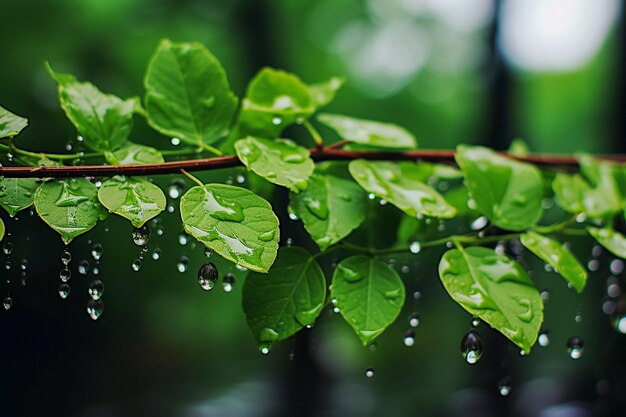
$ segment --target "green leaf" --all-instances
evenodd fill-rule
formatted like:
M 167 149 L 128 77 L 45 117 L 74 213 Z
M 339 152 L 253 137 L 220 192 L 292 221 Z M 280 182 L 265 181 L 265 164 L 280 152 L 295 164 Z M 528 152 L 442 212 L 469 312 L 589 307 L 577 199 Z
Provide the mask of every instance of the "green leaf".
M 555 194 L 557 204 L 566 211 L 576 214 L 582 213 L 585 210 L 584 203 L 585 196 L 590 189 L 590 187 L 580 174 L 572 175 L 557 173 L 552 183 L 552 188 Z
M 2 241 L 4 237 L 5 233 L 5 225 L 2 219 L 0 217 L 0 241 Z
M 284 247 L 279 250 L 277 259 L 268 274 L 250 273 L 246 278 L 243 288 L 243 308 L 250 328 L 258 343 L 261 350 L 266 353 L 276 341 L 286 339 L 304 327 L 311 327 L 322 310 L 324 304 L 326 292 L 326 282 L 322 270 L 316 261 L 306 250 L 296 247 Z
M 8 213 L 11 217 L 15 216 L 18 212 L 31 206 L 33 202 L 35 190 L 40 186 L 40 180 L 29 178 L 8 178 L 0 177 L 0 204 Z
M 305 228 L 319 247 L 323 250 L 340 241 L 361 225 L 367 215 L 367 201 L 365 192 L 353 182 L 335 176 L 314 174 L 309 180 L 307 189 L 300 194 L 290 193 L 290 207 L 298 218 L 302 219 Z
M 620 233 L 610 228 L 602 228 L 588 227 L 587 230 L 590 235 L 599 243 L 613 254 L 621 258 L 626 258 L 626 237 Z
M 146 91 L 145 102 L 148 123 L 155 129 L 163 134 L 178 138 L 184 142 L 197 145 L 210 144 L 227 135 L 237 107 L 237 99 L 231 90 L 224 70 L 217 59 L 202 45 L 197 43 L 173 43 L 168 40 L 163 40 L 149 63 L 144 82 Z
M 276 258 L 279 238 L 279 222 L 268 202 L 247 189 L 221 184 L 208 184 L 203 187 L 197 186 L 190 189 L 181 199 L 180 207 L 182 220 L 185 231 L 209 248 L 215 251 L 223 257 L 251 270 L 259 272 L 267 272 Z
M 75 237 L 92 229 L 98 222 L 106 217 L 106 212 L 97 200 L 97 187 L 86 179 L 81 178 L 75 179 L 50 180 L 43 183 L 36 191 L 34 197 L 34 204 L 38 214 L 47 224 L 60 234 L 66 244 L 70 243 Z
M 333 277 L 331 295 L 337 308 L 348 323 L 352 326 L 364 345 L 368 345 L 386 329 L 398 316 L 405 300 L 405 289 L 402 281 L 398 275 L 392 268 L 382 261 L 362 255 L 356 255 L 343 260 L 336 268 Z
M 251 80 L 246 93 L 239 118 L 239 130 L 241 134 L 248 134 L 269 137 L 277 137 L 285 127 L 309 116 L 315 111 L 315 104 L 308 86 L 295 75 L 279 70 L 267 67 L 260 70 L 258 74 Z
M 455 216 L 457 210 L 446 201 L 438 192 L 428 185 L 414 179 L 421 174 L 418 164 L 403 162 L 398 163 L 378 161 L 352 160 L 349 165 L 349 171 L 356 181 L 367 191 L 388 201 L 410 216 L 417 217 L 426 216 L 440 218 L 451 218 Z
M 543 197 L 543 185 L 540 171 L 532 165 L 520 162 L 501 156 L 486 148 L 461 146 L 457 148 L 456 160 L 464 174 L 466 183 L 471 196 L 476 204 L 477 210 L 487 217 L 494 225 L 507 230 L 524 230 L 535 224 L 539 219 L 542 213 L 541 201 Z
M 12 113 L 6 109 L 0 106 L 0 138 L 11 137 L 18 135 L 28 124 L 28 120 Z
M 489 249 L 480 247 L 470 247 L 462 250 L 455 249 L 449 250 L 443 255 L 439 265 L 440 278 L 447 292 L 462 307 L 471 314 L 482 319 L 528 353 L 535 342 L 543 319 L 543 305 L 539 293 L 526 273 L 518 263 Z
M 529 154 L 530 150 L 528 145 L 523 139 L 517 138 L 515 139 L 514 139 L 509 147 L 508 152 L 509 154 L 517 156 L 525 156 Z
M 309 91 L 312 99 L 316 108 L 318 109 L 325 106 L 334 100 L 337 91 L 341 88 L 345 81 L 345 79 L 338 77 L 333 77 L 328 80 L 329 81 L 309 85 Z
M 55 73 L 48 64 L 48 71 L 53 79 L 57 82 L 60 105 L 69 119 L 83 137 L 85 146 L 97 151 L 109 151 L 117 149 L 128 139 L 133 127 L 133 116 L 136 103 L 136 98 L 123 100 L 113 95 L 104 94 L 93 84 L 86 82 L 79 82 L 73 75 Z
M 122 165 L 145 164 L 164 163 L 164 156 L 155 148 L 130 142 L 126 142 L 121 149 L 111 152 L 105 152 L 105 157 L 108 163 L 112 165 Z
M 157 186 L 141 177 L 127 178 L 120 176 L 116 176 L 103 183 L 98 192 L 98 198 L 102 205 L 111 212 L 119 215 L 130 220 L 134 227 L 139 227 L 143 226 L 145 222 L 156 216 L 165 209 L 166 203 L 166 198 L 162 190 Z
M 619 186 L 616 180 L 616 176 L 619 172 L 618 165 L 605 161 L 601 161 L 588 155 L 584 155 L 579 158 L 579 162 L 581 170 L 589 180 L 592 186 L 585 191 L 583 202 L 585 214 L 591 218 L 603 218 L 614 215 L 622 210 L 622 204 Z
M 287 139 L 273 140 L 255 137 L 247 137 L 236 142 L 235 147 L 238 157 L 246 167 L 274 184 L 284 186 L 295 192 L 299 192 L 306 189 L 308 179 L 313 173 L 315 166 L 308 150 Z
M 414 136 L 409 132 L 403 128 L 393 124 L 365 120 L 337 114 L 324 113 L 317 116 L 318 121 L 336 131 L 342 139 L 362 145 L 382 148 L 397 149 L 411 149 L 416 148 L 417 142 Z
M 531 231 L 520 236 L 522 244 L 533 253 L 549 265 L 562 276 L 575 288 L 578 293 L 581 293 L 585 286 L 587 279 L 587 273 L 585 269 L 571 252 L 561 244 L 554 240 Z

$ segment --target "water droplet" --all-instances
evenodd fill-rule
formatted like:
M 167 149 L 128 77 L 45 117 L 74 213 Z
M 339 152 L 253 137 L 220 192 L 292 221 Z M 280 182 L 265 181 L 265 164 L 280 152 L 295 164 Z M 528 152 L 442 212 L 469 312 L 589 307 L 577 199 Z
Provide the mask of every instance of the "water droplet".
M 28 269 L 29 263 L 27 259 L 22 259 L 22 260 L 20 264 L 20 268 L 22 271 L 26 271 Z
M 98 279 L 96 279 L 91 282 L 88 288 L 88 290 L 89 294 L 93 300 L 98 300 L 102 297 L 104 290 L 104 285 L 102 281 Z
M 71 253 L 66 249 L 65 249 L 62 254 L 61 259 L 62 263 L 67 266 L 70 262 L 72 258 Z
M 86 260 L 81 260 L 78 265 L 77 269 L 80 275 L 87 275 L 89 271 L 90 267 L 89 262 Z
M 276 116 L 272 118 L 272 124 L 276 126 L 279 126 L 282 122 L 282 118 L 278 116 Z
M 538 337 L 537 342 L 540 347 L 547 347 L 550 343 L 550 341 L 549 336 L 547 331 L 542 329 L 539 334 Z
M 149 224 L 144 224 L 142 227 L 133 229 L 132 236 L 133 242 L 138 246 L 144 246 L 149 240 L 151 234 L 151 230 Z
M 505 378 L 499 382 L 498 385 L 498 391 L 501 396 L 505 397 L 509 395 L 511 391 L 511 383 L 509 378 Z
M 365 376 L 368 378 L 372 378 L 374 376 L 375 372 L 373 368 L 367 368 L 365 372 Z
M 618 259 L 614 259 L 610 264 L 610 270 L 613 275 L 619 275 L 623 272 L 624 266 L 624 264 L 622 260 Z
M 180 145 L 181 141 L 179 138 L 172 137 L 170 141 L 173 146 L 177 146 Z
M 420 322 L 419 317 L 417 313 L 412 313 L 409 317 L 409 318 L 408 322 L 410 327 L 414 328 L 418 327 Z
M 267 242 L 272 240 L 273 239 L 275 234 L 275 230 L 272 230 L 259 234 L 259 240 Z
M 63 299 L 65 299 L 69 296 L 70 292 L 70 285 L 66 283 L 61 283 L 58 288 L 58 292 L 59 296 Z
M 421 250 L 421 245 L 418 241 L 414 241 L 410 244 L 409 248 L 410 252 L 414 254 L 418 254 Z
M 99 260 L 102 256 L 103 252 L 103 248 L 102 244 L 98 243 L 97 243 L 93 245 L 91 252 L 91 254 L 94 260 Z
M 548 301 L 550 297 L 550 295 L 549 291 L 545 290 L 543 291 L 541 291 L 540 296 L 542 300 L 544 303 Z
M 476 219 L 472 222 L 470 226 L 472 230 L 478 230 L 482 229 L 488 224 L 488 220 L 485 216 L 481 216 Z M 468 201 L 468 205 L 469 207 L 469 203 Z
M 245 183 L 246 179 L 247 178 L 243 175 L 237 175 L 236 178 L 237 183 L 241 184 Z
M 59 279 L 60 277 L 61 281 L 66 282 L 71 278 L 71 270 L 70 272 L 69 268 L 63 268 L 59 273 Z
M 168 213 L 174 213 L 175 211 L 175 207 L 171 204 L 167 206 L 167 209 Z
M 10 296 L 9 298 L 8 295 L 3 301 L 3 306 L 5 310 L 10 310 L 13 304 L 13 301 Z
M 578 312 L 575 314 L 574 321 L 577 323 L 581 323 L 583 321 L 583 317 L 582 313 Z
M 188 241 L 188 235 L 184 232 L 179 235 L 178 240 L 179 244 L 183 246 L 187 245 Z
M 601 256 L 602 252 L 602 247 L 599 245 L 594 245 L 592 248 L 591 255 L 592 253 L 592 257 L 597 258 Z
M 471 326 L 475 328 L 477 328 L 480 324 L 480 319 L 476 318 L 473 318 L 471 322 Z
M 409 329 L 405 334 L 404 339 L 403 337 L 403 342 L 405 346 L 410 347 L 414 346 L 415 342 L 415 334 L 413 330 Z
M 612 323 L 614 328 L 618 333 L 622 334 L 626 334 L 626 314 L 620 314 L 613 318 Z
M 420 291 L 416 291 L 414 292 L 413 293 L 413 297 L 415 300 L 419 300 L 420 299 L 422 294 L 421 293 Z
M 599 270 L 600 263 L 599 262 L 597 259 L 593 259 L 588 262 L 588 270 L 592 272 L 595 272 Z
M 224 291 L 228 293 L 232 292 L 236 279 L 234 275 L 230 273 L 228 273 L 223 277 L 222 282 L 222 287 Z
M 159 260 L 161 255 L 161 250 L 158 248 L 156 248 L 152 254 L 152 259 L 155 260 Z
M 179 178 L 178 178 L 171 181 L 168 187 L 168 194 L 170 198 L 174 199 L 178 199 L 182 194 L 186 187 L 186 185 L 185 181 Z
M 140 270 L 142 266 L 142 260 L 140 259 L 135 259 L 131 265 L 132 270 L 136 272 Z
M 298 219 L 297 215 L 295 213 L 291 212 L 288 215 L 290 219 L 290 220 L 295 221 L 299 220 Z
M 478 362 L 481 357 L 483 348 L 481 338 L 479 334 L 474 330 L 470 330 L 461 340 L 461 352 L 463 357 L 467 362 L 469 364 L 474 364 Z
M 92 320 L 97 320 L 102 314 L 104 309 L 104 305 L 102 301 L 98 300 L 90 299 L 87 303 L 86 309 L 88 314 Z
M 572 359 L 578 359 L 582 356 L 583 352 L 583 342 L 582 338 L 575 336 L 570 337 L 567 343 L 567 352 Z
M 211 257 L 213 253 L 212 249 L 208 248 L 210 247 L 205 247 L 204 250 L 204 255 L 207 257 Z
M 208 262 L 201 266 L 198 272 L 198 281 L 202 289 L 206 291 L 212 290 L 215 286 L 218 280 L 219 275 L 217 267 L 211 262 Z
M 92 270 L 92 271 L 94 275 L 99 275 L 100 271 L 101 270 L 97 267 L 99 266 L 94 266 Z
M 10 270 L 12 266 L 12 263 L 10 259 L 7 259 L 5 262 L 5 268 L 6 270 Z
M 189 258 L 185 256 L 181 256 L 177 264 L 177 270 L 181 273 L 182 273 L 186 272 L 189 261 Z
M 249 270 L 245 267 L 238 264 L 235 265 L 236 269 L 237 269 L 243 272 L 245 272 Z

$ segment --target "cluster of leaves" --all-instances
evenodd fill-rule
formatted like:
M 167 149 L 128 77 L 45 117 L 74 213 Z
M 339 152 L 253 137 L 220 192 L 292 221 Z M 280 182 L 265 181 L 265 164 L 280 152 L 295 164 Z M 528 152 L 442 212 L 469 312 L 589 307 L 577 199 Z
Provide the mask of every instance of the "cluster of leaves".
M 553 236 L 566 232 L 590 235 L 617 256 L 626 257 L 626 238 L 610 227 L 626 202 L 626 167 L 586 156 L 580 156 L 581 174 L 542 172 L 536 167 L 480 147 L 458 146 L 455 167 L 441 164 L 360 160 L 315 164 L 307 147 L 280 136 L 287 125 L 305 125 L 320 148 L 323 141 L 308 119 L 332 100 L 343 81 L 337 77 L 320 84 L 307 85 L 293 74 L 265 67 L 252 79 L 241 102 L 230 89 L 225 72 L 216 58 L 200 44 L 162 41 L 150 62 L 145 77 L 145 97 L 122 100 L 74 77 L 47 69 L 56 82 L 61 106 L 86 146 L 103 157 L 108 164 L 121 165 L 164 162 L 164 155 L 155 148 L 130 142 L 134 114 L 145 118 L 155 130 L 201 150 L 236 154 L 245 167 L 267 181 L 290 190 L 289 213 L 300 221 L 320 251 L 314 255 L 301 247 L 280 246 L 279 222 L 269 202 L 249 189 L 225 184 L 199 184 L 186 192 L 179 202 L 183 229 L 214 252 L 250 271 L 243 286 L 243 305 L 251 330 L 263 350 L 313 324 L 330 299 L 364 344 L 369 344 L 397 318 L 405 300 L 405 287 L 397 272 L 377 255 L 381 253 L 402 252 L 419 256 L 421 247 L 447 246 L 439 264 L 439 278 L 452 299 L 473 316 L 482 319 L 528 353 L 535 342 L 543 319 L 542 298 L 522 265 L 490 246 L 494 242 L 514 239 L 561 274 L 576 291 L 583 291 L 588 274 L 572 253 Z M 115 176 L 97 186 L 86 178 L 54 179 L 0 179 L 0 204 L 11 216 L 33 204 L 39 216 L 67 242 L 92 228 L 110 212 L 125 217 L 137 228 L 164 210 L 167 201 L 162 190 L 147 178 Z M 485 219 L 482 228 L 430 241 L 408 242 L 383 252 L 350 243 L 354 231 L 363 227 L 371 207 L 370 200 L 378 197 L 404 213 L 401 234 L 411 236 L 414 231 L 436 219 L 442 222 L 458 218 Z M 351 149 L 399 151 L 417 148 L 415 136 L 399 126 L 334 114 L 317 114 L 316 120 L 334 131 Z M 25 163 L 33 165 L 61 164 L 63 159 L 21 151 L 11 141 L 27 124 L 27 120 L 0 108 L 0 138 L 10 138 L 9 149 Z M 336 249 L 359 252 L 340 261 L 329 278 L 325 276 L 317 258 Z M 563 213 L 560 220 L 544 226 L 543 199 L 554 196 Z M 452 185 L 443 195 L 433 184 L 443 180 Z M 583 222 L 594 226 L 581 229 Z

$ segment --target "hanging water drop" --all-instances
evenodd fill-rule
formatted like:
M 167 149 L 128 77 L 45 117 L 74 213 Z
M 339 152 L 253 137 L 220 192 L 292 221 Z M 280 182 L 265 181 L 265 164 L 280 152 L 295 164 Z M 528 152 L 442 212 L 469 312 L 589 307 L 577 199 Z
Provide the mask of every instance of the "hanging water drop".
M 365 372 L 365 376 L 368 378 L 372 378 L 373 377 L 375 373 L 373 368 L 367 368 Z
M 410 244 L 409 248 L 410 252 L 414 254 L 418 254 L 421 250 L 421 245 L 418 241 L 414 241 Z
M 498 391 L 501 396 L 505 397 L 509 395 L 511 391 L 511 383 L 509 378 L 505 378 L 499 382 L 498 385 Z
M 177 270 L 181 273 L 182 273 L 186 272 L 189 260 L 189 258 L 185 256 L 181 256 L 177 264 Z
M 158 248 L 157 248 L 153 251 L 152 255 L 152 259 L 155 260 L 159 260 L 161 255 L 161 250 Z
M 88 288 L 88 292 L 90 296 L 93 300 L 98 300 L 102 297 L 104 290 L 104 285 L 102 281 L 98 279 L 96 279 L 91 282 Z
M 67 267 L 62 269 L 61 270 L 59 273 L 59 278 L 62 280 L 60 281 L 66 282 L 70 280 L 71 276 L 71 271 Z
M 81 260 L 78 265 L 77 269 L 80 275 L 87 275 L 89 271 L 90 267 L 89 262 L 86 260 Z
M 550 341 L 548 333 L 546 330 L 542 329 L 539 334 L 538 337 L 537 342 L 540 347 L 547 347 L 550 343 Z
M 210 256 L 214 253 L 213 252 L 210 248 L 206 247 L 204 249 L 204 255 L 207 257 L 212 257 Z
M 229 293 L 233 290 L 236 279 L 234 275 L 231 273 L 227 273 L 222 279 L 222 288 L 225 292 Z
M 140 270 L 142 265 L 142 260 L 140 259 L 135 259 L 131 265 L 132 270 L 136 272 Z
M 567 343 L 567 352 L 569 356 L 573 359 L 578 359 L 582 356 L 583 352 L 583 342 L 582 338 L 575 336 L 570 337 Z
M 417 313 L 413 313 L 409 316 L 409 320 L 408 322 L 410 327 L 414 328 L 418 327 L 420 322 L 419 317 Z
M 70 262 L 72 258 L 71 253 L 66 249 L 65 249 L 62 254 L 61 259 L 62 263 L 67 266 Z
M 212 290 L 215 286 L 218 280 L 219 276 L 217 268 L 212 262 L 208 262 L 201 266 L 198 272 L 198 281 L 202 289 L 206 291 Z
M 187 245 L 188 241 L 188 235 L 184 232 L 180 234 L 178 238 L 178 241 L 181 246 L 183 246 Z
M 94 260 L 99 260 L 102 256 L 103 252 L 103 248 L 102 244 L 98 243 L 97 243 L 93 245 L 91 252 L 91 254 Z
M 481 338 L 479 334 L 474 330 L 470 330 L 461 340 L 461 352 L 463 357 L 467 362 L 469 364 L 474 364 L 478 362 L 481 357 L 483 348 Z
M 11 297 L 7 296 L 3 301 L 3 306 L 5 310 L 10 310 L 13 304 L 13 301 Z
M 480 324 L 480 319 L 476 318 L 473 318 L 471 322 L 471 326 L 475 328 L 477 328 Z
M 181 195 L 186 187 L 186 184 L 184 180 L 178 178 L 171 181 L 168 188 L 168 194 L 170 198 L 174 199 L 178 199 Z
M 478 230 L 482 229 L 488 224 L 488 220 L 485 216 L 481 216 L 476 219 L 471 223 L 470 228 L 473 230 Z M 468 207 L 469 205 L 469 200 L 468 202 Z M 474 207 L 470 207 L 468 208 L 472 208 Z
M 409 329 L 405 334 L 404 339 L 403 337 L 403 342 L 406 347 L 410 347 L 414 346 L 415 342 L 415 334 L 413 330 Z
M 60 297 L 60 298 L 65 299 L 69 296 L 70 292 L 70 285 L 66 283 L 63 283 L 59 285 L 58 289 L 58 293 Z
M 88 314 L 92 320 L 97 320 L 101 316 L 103 312 L 104 306 L 103 301 L 99 300 L 90 299 L 87 303 L 86 309 Z
M 29 263 L 27 259 L 22 259 L 20 263 L 20 268 L 22 271 L 26 271 L 28 269 Z
M 180 145 L 181 141 L 179 138 L 174 137 L 172 138 L 171 138 L 170 142 L 173 146 L 177 146 Z
M 5 242 L 3 246 L 3 252 L 5 255 L 9 255 L 12 253 L 13 249 L 13 244 L 10 242 Z
M 138 246 L 144 246 L 149 240 L 151 234 L 151 230 L 148 224 L 144 224 L 142 227 L 133 229 L 132 236 L 133 242 Z

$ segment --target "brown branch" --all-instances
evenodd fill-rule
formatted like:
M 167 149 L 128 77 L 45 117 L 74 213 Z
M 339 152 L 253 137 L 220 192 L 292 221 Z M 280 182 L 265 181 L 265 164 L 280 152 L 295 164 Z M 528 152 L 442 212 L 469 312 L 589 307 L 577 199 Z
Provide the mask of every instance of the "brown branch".
M 96 176 L 112 176 L 116 175 L 139 176 L 178 173 L 182 170 L 191 171 L 200 171 L 233 167 L 242 165 L 237 156 L 220 156 L 220 157 L 168 162 L 155 164 L 119 165 L 49 166 L 37 167 L 0 167 L 0 176 L 15 178 L 79 177 Z M 398 161 L 424 161 L 453 163 L 455 151 L 425 150 L 397 152 L 359 151 L 348 151 L 331 147 L 321 149 L 310 149 L 311 155 L 316 162 L 335 160 L 342 161 L 358 159 Z M 500 154 L 517 160 L 531 163 L 542 166 L 567 167 L 574 167 L 578 165 L 577 159 L 572 156 L 540 154 L 518 156 L 502 153 Z M 626 155 L 602 155 L 597 158 L 617 162 L 626 162 Z

